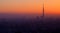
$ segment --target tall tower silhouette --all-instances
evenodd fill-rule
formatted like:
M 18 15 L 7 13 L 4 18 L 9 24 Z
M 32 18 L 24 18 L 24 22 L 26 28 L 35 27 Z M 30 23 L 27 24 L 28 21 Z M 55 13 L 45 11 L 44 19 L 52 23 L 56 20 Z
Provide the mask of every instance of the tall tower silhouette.
M 42 11 L 41 22 L 43 25 L 44 21 L 44 2 L 42 6 Z
M 44 3 L 43 4 L 42 13 L 42 17 L 44 20 Z
M 44 2 L 43 4 L 43 19 L 44 17 Z

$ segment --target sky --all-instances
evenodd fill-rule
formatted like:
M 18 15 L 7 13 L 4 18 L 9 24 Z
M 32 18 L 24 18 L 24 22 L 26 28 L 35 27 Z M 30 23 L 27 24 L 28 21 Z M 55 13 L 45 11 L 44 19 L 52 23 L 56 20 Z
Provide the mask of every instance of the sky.
M 43 3 L 44 1 L 44 5 L 45 15 L 55 15 L 55 16 L 60 14 L 60 0 L 0 0 L 0 13 L 7 13 L 14 14 L 12 13 L 19 14 L 42 14 L 42 11 Z

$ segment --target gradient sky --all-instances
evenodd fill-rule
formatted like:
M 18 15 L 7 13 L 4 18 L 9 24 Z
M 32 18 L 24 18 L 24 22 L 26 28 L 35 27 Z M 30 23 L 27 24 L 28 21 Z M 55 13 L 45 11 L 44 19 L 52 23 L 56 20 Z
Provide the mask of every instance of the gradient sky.
M 31 13 L 36 14 L 41 14 L 42 12 L 42 5 L 43 1 L 44 1 L 45 14 L 48 15 L 59 15 L 60 13 L 60 0 L 5 0 L 0 0 L 0 13 L 23 13 L 27 14 L 25 13 L 29 14 L 33 14 Z

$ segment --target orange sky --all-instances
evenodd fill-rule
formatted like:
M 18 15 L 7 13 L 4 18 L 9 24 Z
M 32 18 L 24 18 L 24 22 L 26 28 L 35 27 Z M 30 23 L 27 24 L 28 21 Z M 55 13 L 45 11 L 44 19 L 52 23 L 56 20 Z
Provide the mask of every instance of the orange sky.
M 45 8 L 44 6 L 45 10 L 45 12 L 46 16 L 48 14 L 56 15 L 60 14 L 60 0 L 5 0 L 0 0 L 0 13 L 28 13 L 29 14 L 34 13 L 41 14 L 42 12 L 42 5 L 43 1 L 44 1 L 44 4 Z

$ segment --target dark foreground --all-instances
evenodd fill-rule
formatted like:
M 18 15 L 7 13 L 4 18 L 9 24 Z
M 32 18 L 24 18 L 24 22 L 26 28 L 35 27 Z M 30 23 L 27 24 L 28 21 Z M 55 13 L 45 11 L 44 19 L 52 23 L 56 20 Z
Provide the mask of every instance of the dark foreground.
M 0 33 L 60 33 L 60 18 L 54 19 L 50 18 L 46 18 L 43 22 L 41 19 L 37 18 L 38 19 L 0 19 Z

